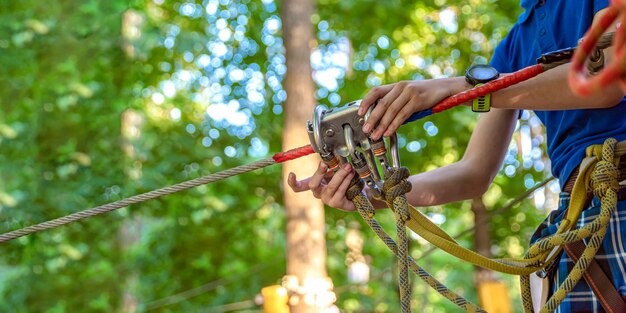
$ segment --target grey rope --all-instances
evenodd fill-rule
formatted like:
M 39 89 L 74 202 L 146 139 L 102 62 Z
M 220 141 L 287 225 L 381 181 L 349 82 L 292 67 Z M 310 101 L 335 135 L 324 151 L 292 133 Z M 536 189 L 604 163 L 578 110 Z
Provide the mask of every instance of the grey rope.
M 45 230 L 54 228 L 79 220 L 102 214 L 134 204 L 157 198 L 174 193 L 217 181 L 234 176 L 272 165 L 276 163 L 272 158 L 269 158 L 222 171 L 212 174 L 166 187 L 130 197 L 114 202 L 88 209 L 55 219 L 9 232 L 0 235 L 0 243 L 5 242 L 27 235 Z
M 605 49 L 611 46 L 614 38 L 615 32 L 607 32 L 599 38 L 596 47 L 596 49 Z

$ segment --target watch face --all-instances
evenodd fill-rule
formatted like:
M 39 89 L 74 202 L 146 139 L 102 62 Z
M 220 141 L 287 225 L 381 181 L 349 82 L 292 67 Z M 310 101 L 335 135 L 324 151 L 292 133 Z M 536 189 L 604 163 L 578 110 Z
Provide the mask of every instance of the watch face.
M 472 67 L 471 66 L 469 73 L 468 73 L 471 77 L 477 81 L 481 82 L 482 81 L 489 81 L 493 79 L 498 76 L 498 73 L 496 69 L 490 66 L 486 65 L 477 65 Z

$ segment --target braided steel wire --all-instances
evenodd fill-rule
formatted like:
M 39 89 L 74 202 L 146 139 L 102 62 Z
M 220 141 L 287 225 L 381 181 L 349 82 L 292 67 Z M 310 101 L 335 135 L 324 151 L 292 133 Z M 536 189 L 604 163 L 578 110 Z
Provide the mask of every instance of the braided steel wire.
M 59 218 L 13 231 L 0 235 L 0 243 L 5 242 L 27 235 L 45 230 L 55 228 L 73 222 L 105 213 L 128 206 L 174 193 L 217 181 L 234 176 L 272 165 L 277 163 L 274 159 L 270 158 L 229 169 L 205 176 L 166 187 L 148 192 L 110 203 L 75 213 Z

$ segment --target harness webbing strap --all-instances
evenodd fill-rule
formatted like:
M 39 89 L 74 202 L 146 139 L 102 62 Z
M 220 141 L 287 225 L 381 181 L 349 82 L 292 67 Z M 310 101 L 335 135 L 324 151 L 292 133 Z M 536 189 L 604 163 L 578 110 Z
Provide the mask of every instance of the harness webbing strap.
M 591 261 L 587 270 L 583 275 L 585 280 L 596 296 L 601 304 L 603 309 L 609 313 L 615 313 L 626 312 L 626 304 L 620 293 L 614 286 L 610 269 L 607 261 L 605 269 L 594 257 Z M 575 262 L 579 261 L 579 257 L 584 251 L 585 245 L 581 240 L 573 243 L 565 245 L 564 249 L 568 256 Z

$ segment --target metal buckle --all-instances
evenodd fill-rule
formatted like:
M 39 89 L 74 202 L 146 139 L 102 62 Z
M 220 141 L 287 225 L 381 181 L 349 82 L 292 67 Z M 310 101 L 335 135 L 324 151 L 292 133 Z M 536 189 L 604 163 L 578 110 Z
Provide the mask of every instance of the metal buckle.
M 370 107 L 364 118 L 356 114 L 361 100 L 357 100 L 340 107 L 329 109 L 321 105 L 316 106 L 313 113 L 312 121 L 307 121 L 307 130 L 313 149 L 321 156 L 323 161 L 328 164 L 331 169 L 336 170 L 340 164 L 350 163 L 372 192 L 375 197 L 381 197 L 381 189 L 384 182 L 384 177 L 388 176 L 390 169 L 400 167 L 400 161 L 396 133 L 389 137 L 388 144 L 382 138 L 375 141 L 362 131 L 362 127 L 374 107 Z M 383 170 L 383 175 L 380 174 L 379 168 Z M 386 154 L 390 151 L 390 157 Z

